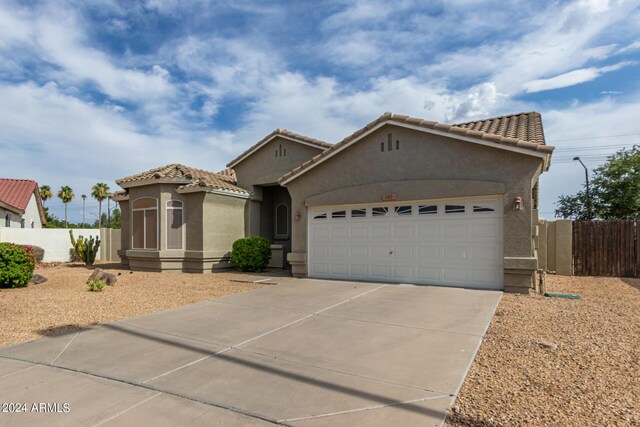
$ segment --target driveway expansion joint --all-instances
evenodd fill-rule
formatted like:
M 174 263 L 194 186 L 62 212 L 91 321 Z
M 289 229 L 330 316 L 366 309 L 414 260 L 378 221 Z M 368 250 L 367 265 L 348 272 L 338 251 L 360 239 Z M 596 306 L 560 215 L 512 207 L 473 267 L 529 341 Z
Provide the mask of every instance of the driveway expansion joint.
M 291 422 L 315 419 L 361 412 L 372 410 L 382 409 L 392 407 L 406 405 L 432 400 L 441 399 L 441 398 L 450 397 L 449 395 L 443 395 L 439 396 L 433 396 L 397 402 L 389 404 L 377 405 L 349 410 L 340 411 L 331 413 L 328 413 L 311 416 L 295 418 L 288 419 L 278 420 L 278 422 Z
M 112 381 L 130 386 L 157 392 L 163 394 L 168 395 L 198 403 L 230 411 L 241 415 L 246 416 L 277 425 L 287 425 L 277 421 L 277 420 L 239 409 L 233 406 L 219 404 L 205 400 L 200 400 L 177 393 L 166 390 L 162 390 L 156 387 L 142 383 L 137 383 L 132 381 L 84 371 L 72 368 L 56 365 L 52 365 L 47 363 L 28 360 L 4 355 L 0 355 L 0 359 L 7 359 L 31 363 L 38 366 L 43 366 L 48 368 L 57 369 L 81 375 L 97 378 L 108 381 Z
M 345 300 L 290 322 L 246 340 L 238 344 L 233 345 L 203 357 L 199 359 L 178 367 L 147 380 L 143 382 L 145 384 L 158 379 L 174 373 L 208 359 L 217 355 L 222 354 L 232 349 L 236 349 L 251 342 L 281 330 L 315 316 L 317 316 L 321 313 L 341 305 L 365 295 L 385 287 L 386 285 L 377 286 L 362 293 L 349 298 Z

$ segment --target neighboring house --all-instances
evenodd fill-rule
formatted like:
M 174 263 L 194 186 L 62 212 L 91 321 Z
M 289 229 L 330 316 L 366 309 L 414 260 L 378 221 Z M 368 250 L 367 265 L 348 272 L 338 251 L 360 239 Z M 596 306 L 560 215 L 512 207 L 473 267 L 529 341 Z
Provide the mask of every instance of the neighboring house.
M 228 164 L 229 169 L 217 174 L 174 164 L 116 181 L 125 189 L 113 198 L 121 203 L 123 214 L 121 259 L 133 269 L 171 270 L 206 272 L 227 265 L 232 241 L 243 236 L 263 236 L 284 248 L 294 276 L 403 283 L 415 283 L 500 289 L 525 293 L 536 286 L 537 257 L 533 239 L 536 231 L 538 178 L 549 166 L 553 147 L 545 145 L 540 113 L 531 112 L 454 125 L 450 125 L 387 113 L 335 145 L 277 129 Z
M 32 180 L 0 178 L 0 227 L 27 228 L 41 228 L 46 222 L 46 220 L 37 182 Z

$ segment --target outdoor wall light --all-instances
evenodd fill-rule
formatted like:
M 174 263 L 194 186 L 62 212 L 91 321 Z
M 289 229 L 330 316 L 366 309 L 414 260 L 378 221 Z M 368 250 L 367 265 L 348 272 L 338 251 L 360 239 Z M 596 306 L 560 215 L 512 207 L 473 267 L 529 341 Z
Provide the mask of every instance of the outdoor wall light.
M 514 199 L 514 210 L 521 210 L 523 201 L 522 202 L 522 197 L 518 196 L 517 195 Z
M 295 214 L 295 220 L 298 221 L 301 219 L 301 213 L 298 209 Z

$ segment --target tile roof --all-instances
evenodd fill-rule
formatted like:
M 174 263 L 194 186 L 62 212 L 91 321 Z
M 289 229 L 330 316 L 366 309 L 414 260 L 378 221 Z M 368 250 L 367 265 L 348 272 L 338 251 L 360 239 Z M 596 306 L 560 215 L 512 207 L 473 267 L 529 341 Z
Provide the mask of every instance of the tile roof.
M 284 129 L 278 128 L 253 145 L 226 165 L 230 167 L 238 163 L 254 151 L 261 147 L 265 143 L 275 136 L 283 136 L 309 144 L 323 150 L 330 148 L 332 144 L 319 140 L 294 133 Z
M 0 202 L 21 212 L 24 213 L 31 197 L 31 196 L 37 188 L 37 181 L 20 179 L 10 179 L 0 178 Z
M 236 174 L 234 170 L 230 168 L 227 168 L 224 170 L 216 173 L 221 176 L 221 179 L 224 179 L 235 184 L 237 182 L 237 178 Z
M 454 126 L 475 131 L 485 132 L 489 134 L 512 138 L 544 145 L 545 141 L 541 117 L 540 113 L 536 112 L 527 112 L 492 118 L 453 125 Z
M 172 179 L 178 184 L 184 184 L 177 188 L 180 189 L 197 188 L 229 191 L 241 194 L 250 194 L 249 192 L 237 186 L 234 177 L 230 174 L 218 174 L 213 172 L 192 168 L 179 164 L 171 164 L 117 180 L 115 182 L 124 188 L 128 186 L 126 184 L 156 179 Z
M 331 147 L 315 156 L 281 177 L 278 181 L 281 183 L 299 174 L 375 127 L 386 122 L 393 122 L 411 125 L 459 136 L 464 136 L 488 142 L 535 151 L 550 155 L 555 148 L 545 145 L 540 113 L 535 112 L 504 116 L 456 125 L 451 125 L 387 112 L 378 118 Z M 477 127 L 484 129 L 479 131 Z M 526 135 L 526 139 L 520 139 Z

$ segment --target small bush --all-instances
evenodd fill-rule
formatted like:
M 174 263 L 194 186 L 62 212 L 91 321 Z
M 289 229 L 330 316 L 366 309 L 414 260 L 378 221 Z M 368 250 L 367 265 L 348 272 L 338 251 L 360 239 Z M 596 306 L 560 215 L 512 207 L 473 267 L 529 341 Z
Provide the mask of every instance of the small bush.
M 86 285 L 86 287 L 87 291 L 94 292 L 100 292 L 105 288 L 105 284 L 103 281 L 99 280 L 89 280 Z
M 32 247 L 28 246 L 23 246 L 11 243 L 0 243 L 0 288 L 14 288 L 26 286 L 32 277 L 35 266 L 35 260 L 36 256 Z
M 271 259 L 271 245 L 267 239 L 260 237 L 238 239 L 234 242 L 232 247 L 231 262 L 235 267 L 244 272 L 260 272 L 268 265 Z

